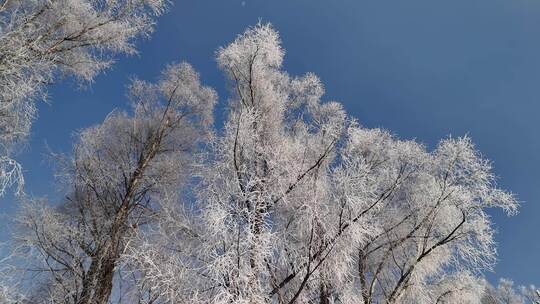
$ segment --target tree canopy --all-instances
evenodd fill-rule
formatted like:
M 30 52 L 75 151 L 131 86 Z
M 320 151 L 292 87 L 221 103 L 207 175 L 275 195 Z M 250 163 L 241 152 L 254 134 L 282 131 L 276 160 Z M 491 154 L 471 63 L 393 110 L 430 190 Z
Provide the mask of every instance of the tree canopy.
M 496 255 L 493 225 L 485 210 L 497 207 L 513 215 L 518 205 L 514 195 L 497 187 L 490 162 L 477 151 L 469 137 L 443 139 L 433 151 L 413 140 L 403 140 L 383 129 L 368 129 L 346 113 L 341 103 L 323 100 L 325 87 L 313 73 L 293 77 L 282 69 L 284 53 L 277 31 L 269 24 L 257 24 L 217 51 L 217 60 L 230 85 L 223 130 L 213 129 L 213 109 L 218 97 L 212 89 L 201 84 L 197 73 L 186 63 L 168 65 L 155 85 L 136 79 L 129 89 L 131 111 L 111 113 L 102 123 L 80 132 L 71 156 L 59 157 L 62 181 L 66 190 L 65 200 L 55 204 L 27 197 L 18 216 L 14 252 L 25 260 L 34 282 L 25 297 L 33 303 L 162 303 L 483 303 L 499 294 L 483 280 L 483 272 L 492 268 Z

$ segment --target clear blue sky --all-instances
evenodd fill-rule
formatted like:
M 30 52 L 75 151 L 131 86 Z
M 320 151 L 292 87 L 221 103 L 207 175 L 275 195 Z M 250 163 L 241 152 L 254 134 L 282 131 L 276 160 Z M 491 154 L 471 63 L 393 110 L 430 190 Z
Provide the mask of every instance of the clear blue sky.
M 498 232 L 499 261 L 495 274 L 487 274 L 492 281 L 500 277 L 509 277 L 521 284 L 540 284 L 540 204 L 540 140 L 539 132 L 540 96 L 540 0 L 415 0 L 397 1 L 375 0 L 178 0 L 167 14 L 158 20 L 157 30 L 150 40 L 139 42 L 140 56 L 120 59 L 113 69 L 100 76 L 89 89 L 80 90 L 70 80 L 50 89 L 51 105 L 41 104 L 28 148 L 19 157 L 26 170 L 27 192 L 34 195 L 56 197 L 52 166 L 45 161 L 46 144 L 56 151 L 70 152 L 73 131 L 98 123 L 113 109 L 125 107 L 125 88 L 131 76 L 152 80 L 166 64 L 175 61 L 189 61 L 200 73 L 204 83 L 218 89 L 222 107 L 227 94 L 223 77 L 216 65 L 214 55 L 217 48 L 228 43 L 248 26 L 256 24 L 259 19 L 273 23 L 281 35 L 286 52 L 285 67 L 291 74 L 316 73 L 325 82 L 327 99 L 341 101 L 350 114 L 369 127 L 384 127 L 403 138 L 415 138 L 432 148 L 440 138 L 450 135 L 470 135 L 484 155 L 493 161 L 500 186 L 516 193 L 522 204 L 519 215 L 507 219 L 498 211 L 491 212 Z M 17 205 L 10 195 L 0 200 L 0 210 L 12 215 Z M 218 107 L 218 125 L 223 116 Z

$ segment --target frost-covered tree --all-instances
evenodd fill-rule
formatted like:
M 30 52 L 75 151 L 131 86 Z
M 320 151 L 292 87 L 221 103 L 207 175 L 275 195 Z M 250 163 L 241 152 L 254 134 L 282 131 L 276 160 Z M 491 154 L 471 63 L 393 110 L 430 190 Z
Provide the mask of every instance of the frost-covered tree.
M 201 85 L 197 74 L 189 64 L 183 63 L 166 67 L 158 84 L 152 84 L 138 80 L 134 81 L 129 90 L 132 103 L 132 113 L 115 111 L 108 116 L 103 123 L 80 132 L 71 158 L 63 158 L 61 176 L 65 183 L 67 191 L 66 199 L 54 207 L 42 200 L 30 199 L 22 205 L 22 210 L 18 216 L 15 240 L 18 245 L 17 253 L 27 255 L 25 267 L 31 275 L 42 275 L 33 277 L 34 283 L 40 281 L 38 302 L 49 303 L 103 304 L 108 303 L 113 287 L 113 281 L 121 266 L 120 257 L 129 239 L 135 232 L 154 220 L 162 202 L 175 200 L 190 168 L 193 151 L 209 134 L 209 126 L 212 122 L 212 110 L 217 97 L 213 90 Z
M 494 261 L 495 255 L 491 224 L 484 210 L 491 207 L 500 207 L 512 213 L 516 205 L 514 198 L 509 194 L 494 187 L 494 181 L 489 163 L 480 157 L 468 138 L 443 140 L 433 152 L 429 153 L 415 143 L 394 141 L 387 135 L 379 136 L 382 150 L 374 151 L 368 148 L 369 154 L 376 152 L 376 159 L 392 159 L 384 156 L 385 151 L 397 151 L 399 162 L 396 180 L 397 189 L 393 190 L 385 205 L 376 215 L 381 230 L 360 247 L 358 253 L 360 280 L 366 303 L 381 298 L 391 302 L 398 300 L 413 303 L 433 303 L 433 295 L 430 287 L 440 279 L 450 274 L 465 271 L 473 271 L 489 268 Z
M 426 303 L 478 303 L 483 289 L 477 273 L 493 264 L 495 252 L 492 226 L 485 209 L 498 206 L 512 214 L 518 204 L 512 195 L 496 187 L 490 164 L 475 149 L 469 138 L 446 138 L 431 152 L 415 141 L 398 139 L 384 130 L 364 128 L 348 117 L 338 102 L 321 102 L 324 90 L 320 80 L 312 74 L 294 78 L 282 70 L 283 52 L 277 32 L 268 25 L 259 25 L 249 29 L 228 46 L 217 50 L 218 64 L 230 80 L 231 93 L 223 135 L 215 136 L 200 158 L 193 200 L 173 202 L 160 210 L 159 221 L 133 238 L 124 256 L 137 271 L 138 281 L 151 302 L 168 303 Z
M 482 304 L 525 304 L 525 299 L 523 295 L 519 293 L 519 291 L 515 289 L 514 282 L 510 280 L 506 279 L 501 279 L 496 287 L 489 285 L 486 281 L 486 289 L 484 294 L 482 298 Z
M 501 278 L 497 286 L 493 286 L 487 282 L 484 282 L 485 289 L 481 301 L 482 304 L 535 304 L 540 303 L 540 293 L 534 285 L 526 286 L 516 286 L 512 280 Z
M 526 287 L 524 286 L 520 287 L 520 289 L 522 293 L 529 302 L 533 304 L 540 304 L 540 290 L 535 287 L 537 286 L 531 285 L 530 285 Z
M 0 243 L 0 304 L 11 304 L 24 303 L 25 298 L 21 292 L 20 287 L 18 284 L 20 282 L 17 279 L 17 270 L 13 263 L 14 257 L 13 253 L 10 252 L 10 247 L 5 243 Z
M 164 10 L 164 0 L 120 0 L 116 1 L 86 0 L 0 0 L 0 196 L 9 186 L 18 185 L 18 190 L 22 190 L 23 178 L 20 165 L 12 159 L 13 152 L 20 148 L 20 144 L 27 136 L 36 113 L 34 100 L 45 97 L 45 85 L 65 76 L 73 76 L 83 81 L 91 81 L 97 73 L 112 65 L 114 55 L 118 53 L 135 54 L 134 37 L 146 36 L 152 31 L 153 17 L 158 15 Z

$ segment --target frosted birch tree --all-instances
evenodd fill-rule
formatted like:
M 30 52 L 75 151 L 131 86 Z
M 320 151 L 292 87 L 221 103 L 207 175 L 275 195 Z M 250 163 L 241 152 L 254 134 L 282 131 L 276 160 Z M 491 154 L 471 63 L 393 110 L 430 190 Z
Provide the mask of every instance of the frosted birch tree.
M 365 303 L 381 298 L 393 303 L 399 299 L 406 302 L 419 303 L 424 299 L 427 304 L 433 302 L 430 286 L 439 279 L 456 272 L 489 269 L 494 262 L 495 248 L 493 241 L 493 232 L 489 218 L 484 210 L 491 207 L 501 207 L 511 214 L 517 204 L 511 195 L 494 187 L 494 180 L 489 162 L 483 160 L 468 138 L 443 140 L 431 154 L 420 150 L 407 157 L 403 166 L 414 170 L 400 186 L 399 191 L 395 191 L 377 217 L 380 223 L 381 232 L 371 238 L 359 250 L 359 262 L 360 277 Z M 398 146 L 384 150 L 405 151 Z
M 217 97 L 213 90 L 201 85 L 197 74 L 190 65 L 183 63 L 166 67 L 158 84 L 153 84 L 138 80 L 134 81 L 129 90 L 132 103 L 132 113 L 114 111 L 99 125 L 84 130 L 80 133 L 71 158 L 64 158 L 62 175 L 68 191 L 64 201 L 54 207 L 42 200 L 30 199 L 22 205 L 22 210 L 17 219 L 17 233 L 14 238 L 18 245 L 17 252 L 22 255 L 26 254 L 26 269 L 37 277 L 32 282 L 41 281 L 39 303 L 107 304 L 113 288 L 113 281 L 120 266 L 120 257 L 130 237 L 138 230 L 153 221 L 162 201 L 173 200 L 177 195 L 189 171 L 193 151 L 209 134 L 209 127 L 212 122 L 212 110 Z
M 506 279 L 500 279 L 498 286 L 492 286 L 486 282 L 486 289 L 482 299 L 482 304 L 525 304 L 525 299 L 524 295 L 520 294 L 518 290 L 515 289 L 514 282 L 510 280 Z
M 540 293 L 534 285 L 526 286 L 516 286 L 512 280 L 503 278 L 499 280 L 497 287 L 485 282 L 485 289 L 481 301 L 482 304 L 535 304 L 540 303 Z
M 138 232 L 129 245 L 124 257 L 138 270 L 140 287 L 144 287 L 152 302 L 167 303 L 449 303 L 479 303 L 483 287 L 479 277 L 482 270 L 490 268 L 494 261 L 495 251 L 492 225 L 485 210 L 495 206 L 512 214 L 518 205 L 513 195 L 497 188 L 489 162 L 482 157 L 467 137 L 444 139 L 432 152 L 413 140 L 401 140 L 384 130 L 364 128 L 347 116 L 339 102 L 322 102 L 324 90 L 320 80 L 313 73 L 297 78 L 282 71 L 283 53 L 278 34 L 270 25 L 259 24 L 238 37 L 231 44 L 217 51 L 218 64 L 230 81 L 231 95 L 228 102 L 228 115 L 222 135 L 215 136 L 199 160 L 194 202 L 180 200 L 160 210 L 160 220 L 148 230 Z
M 29 134 L 32 122 L 36 115 L 35 100 L 45 98 L 45 86 L 60 78 L 72 76 L 84 82 L 90 82 L 96 74 L 113 64 L 113 56 L 118 53 L 131 54 L 135 53 L 134 42 L 135 37 L 145 37 L 152 31 L 153 17 L 158 15 L 164 10 L 164 0 L 121 0 L 117 1 L 63 0 L 0 0 L 0 196 L 10 186 L 17 185 L 19 193 L 22 189 L 23 179 L 20 165 L 12 157 Z
M 0 243 L 0 304 L 11 304 L 22 303 L 25 298 L 23 294 L 20 289 L 18 278 L 16 274 L 16 268 L 13 263 L 14 257 L 14 252 L 12 252 L 10 246 L 5 243 Z

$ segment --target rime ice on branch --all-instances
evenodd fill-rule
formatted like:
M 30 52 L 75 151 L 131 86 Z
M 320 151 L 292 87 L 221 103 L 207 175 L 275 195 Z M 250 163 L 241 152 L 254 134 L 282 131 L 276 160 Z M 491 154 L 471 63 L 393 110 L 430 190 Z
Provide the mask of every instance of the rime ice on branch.
M 131 54 L 135 53 L 134 42 L 135 37 L 146 37 L 152 30 L 154 17 L 162 13 L 164 9 L 164 0 L 120 0 L 116 1 L 92 0 L 0 0 L 0 196 L 9 186 L 18 185 L 18 191 L 22 191 L 23 181 L 20 165 L 11 158 L 13 153 L 28 136 L 33 119 L 36 115 L 35 100 L 46 96 L 45 86 L 60 78 L 72 76 L 89 83 L 96 74 L 113 64 L 113 56 L 118 53 Z

